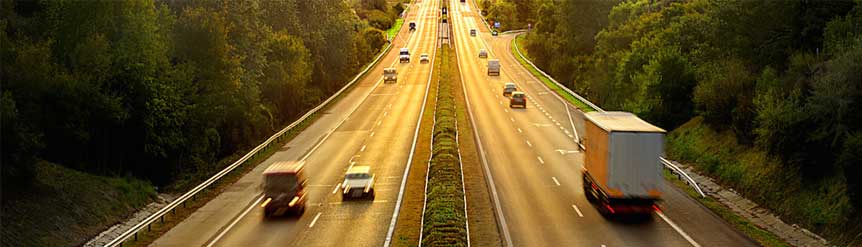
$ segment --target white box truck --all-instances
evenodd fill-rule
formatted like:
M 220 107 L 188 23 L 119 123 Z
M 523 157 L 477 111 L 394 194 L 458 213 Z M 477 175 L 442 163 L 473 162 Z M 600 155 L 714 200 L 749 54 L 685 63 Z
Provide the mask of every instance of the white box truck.
M 487 69 L 487 73 L 490 77 L 490 75 L 495 75 L 499 76 L 500 74 L 501 67 L 500 62 L 498 59 L 490 59 L 488 60 Z
M 599 212 L 606 216 L 615 215 L 643 215 L 650 214 L 659 208 L 654 204 L 661 198 L 662 180 L 660 158 L 664 151 L 664 142 L 665 130 L 648 123 L 631 113 L 623 112 L 591 112 L 585 114 L 586 118 L 585 125 L 586 136 L 584 140 L 585 146 L 584 155 L 583 186 L 586 197 L 598 207 Z

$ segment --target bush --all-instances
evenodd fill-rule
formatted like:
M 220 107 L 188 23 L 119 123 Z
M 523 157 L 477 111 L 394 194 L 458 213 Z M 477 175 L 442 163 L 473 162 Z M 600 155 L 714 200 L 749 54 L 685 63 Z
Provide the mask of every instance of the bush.
M 380 30 L 387 30 L 392 27 L 396 19 L 382 11 L 378 10 L 372 10 L 367 13 L 367 18 L 369 25 Z

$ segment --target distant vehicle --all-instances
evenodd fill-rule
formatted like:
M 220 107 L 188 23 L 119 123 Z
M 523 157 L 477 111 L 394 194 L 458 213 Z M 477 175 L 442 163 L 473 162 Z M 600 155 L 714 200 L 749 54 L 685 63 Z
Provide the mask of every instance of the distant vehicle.
M 384 83 L 389 82 L 397 82 L 397 72 L 396 68 L 392 67 L 388 68 L 384 68 L 384 72 L 383 70 L 384 76 Z
M 448 14 L 447 7 L 443 6 L 445 7 L 442 7 L 441 11 L 442 15 L 446 15 Z
M 476 36 L 477 34 L 477 33 L 476 29 L 470 29 L 470 36 Z
M 290 162 L 277 162 L 269 166 L 264 172 L 262 185 L 264 200 L 260 207 L 263 208 L 265 217 L 285 215 L 287 213 L 298 215 L 304 214 L 306 199 L 304 189 L 306 182 L 302 172 L 304 163 L 292 161 Z
M 583 184 L 585 194 L 588 200 L 596 204 L 600 213 L 606 216 L 615 215 L 648 215 L 659 208 L 654 204 L 661 196 L 662 179 L 660 161 L 660 155 L 663 153 L 665 130 L 650 124 L 631 113 L 623 112 L 591 112 L 585 114 L 586 118 L 585 125 L 586 134 L 584 155 Z
M 524 108 L 528 107 L 527 106 L 527 100 L 526 95 L 522 92 L 518 91 L 514 91 L 516 92 L 513 92 L 510 100 L 510 105 L 509 103 L 510 108 L 515 108 L 516 106 L 520 106 Z
M 424 53 L 422 54 L 420 54 L 420 63 L 426 63 L 430 62 L 429 55 Z
M 408 48 L 401 48 L 399 54 L 399 63 L 409 63 L 410 61 L 410 54 Z
M 346 174 L 343 182 L 341 186 L 342 190 L 342 199 L 347 200 L 355 198 L 366 198 L 373 199 L 375 195 L 373 186 L 375 177 L 371 174 L 369 166 L 354 166 L 349 168 Z
M 496 30 L 492 30 L 492 33 L 491 31 L 492 36 L 498 36 L 498 32 Z
M 515 83 L 509 82 L 504 85 L 503 94 L 502 92 L 503 96 L 511 96 L 513 92 L 517 91 L 517 88 Z
M 499 76 L 500 75 L 501 67 L 500 63 L 498 59 L 489 59 L 488 61 L 487 68 L 487 72 L 489 76 L 491 75 L 495 75 Z
M 416 23 L 414 22 L 410 22 L 409 25 L 409 31 L 415 31 L 416 29 Z
M 488 56 L 488 54 L 486 50 L 484 49 L 480 49 L 478 54 L 479 58 L 487 58 Z
M 463 3 L 467 0 L 460 0 L 461 3 Z

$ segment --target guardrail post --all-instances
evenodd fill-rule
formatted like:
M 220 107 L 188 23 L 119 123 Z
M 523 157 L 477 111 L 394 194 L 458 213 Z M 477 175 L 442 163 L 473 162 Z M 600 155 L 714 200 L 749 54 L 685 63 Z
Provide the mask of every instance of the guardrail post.
M 134 237 L 134 241 L 137 241 L 138 239 L 138 234 L 139 233 L 135 232 Z
M 151 231 L 151 225 L 153 224 L 148 224 L 147 227 L 147 231 Z
M 163 214 L 160 218 L 161 218 L 161 223 L 164 224 L 164 220 L 165 218 Z

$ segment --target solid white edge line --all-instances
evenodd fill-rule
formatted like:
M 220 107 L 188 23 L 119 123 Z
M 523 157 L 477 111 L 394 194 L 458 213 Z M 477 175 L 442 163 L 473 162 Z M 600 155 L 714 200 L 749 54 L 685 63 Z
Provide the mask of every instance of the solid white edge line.
M 579 209 L 575 204 L 572 204 L 572 207 L 576 212 L 579 216 L 580 217 L 584 217 L 582 213 Z
M 312 221 L 309 225 L 308 227 L 311 228 L 313 228 L 316 223 L 321 215 L 322 215 L 322 212 L 318 212 Z
M 460 74 L 462 86 L 462 90 L 464 95 L 468 111 L 467 111 L 470 118 L 471 124 L 474 128 L 473 134 L 479 151 L 485 174 L 487 178 L 487 182 L 491 190 L 492 198 L 494 202 L 496 215 L 499 222 L 499 226 L 503 234 L 507 247 L 513 246 L 513 244 L 506 220 L 503 214 L 498 192 L 489 168 L 487 156 L 484 150 L 481 139 L 478 133 L 479 131 L 473 113 L 472 106 L 469 99 L 463 74 Z M 463 71 L 459 54 L 456 50 L 456 56 L 459 60 L 458 66 L 460 71 Z
M 227 229 L 229 229 L 236 225 L 238 222 L 254 208 L 257 207 L 260 202 L 263 198 L 265 196 L 261 195 L 260 195 L 257 200 L 256 200 L 240 215 L 231 222 L 226 228 L 217 235 L 215 239 L 210 242 L 207 246 L 207 247 L 211 247 L 215 245 L 219 239 L 223 237 L 228 231 Z
M 424 114 L 425 107 L 427 104 L 428 95 L 430 87 L 431 78 L 433 74 L 434 66 L 430 66 L 429 73 L 429 77 L 426 83 L 426 89 L 422 104 L 420 109 L 419 118 L 417 121 L 417 125 L 415 130 L 410 153 L 406 164 L 395 208 L 393 212 L 386 238 L 383 246 L 386 247 L 390 246 L 399 213 L 403 201 L 403 195 L 406 187 L 406 183 L 411 165 L 414 157 L 419 131 L 421 127 L 422 117 Z M 433 46 L 433 54 L 436 54 L 431 59 L 430 64 L 434 64 L 436 57 L 437 44 L 436 41 L 437 37 L 435 36 L 435 43 Z
M 695 247 L 702 247 L 696 242 L 686 233 L 661 212 L 660 211 L 656 211 L 657 216 L 658 215 L 685 239 L 691 244 Z

